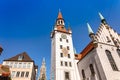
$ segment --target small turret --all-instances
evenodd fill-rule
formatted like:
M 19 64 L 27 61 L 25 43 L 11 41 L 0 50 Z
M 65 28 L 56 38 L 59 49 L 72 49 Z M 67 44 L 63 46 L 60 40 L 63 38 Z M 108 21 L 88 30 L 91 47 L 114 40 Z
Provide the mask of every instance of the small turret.
M 98 43 L 97 42 L 97 40 L 93 31 L 88 22 L 87 24 L 89 35 L 89 36 L 94 44 Z
M 59 11 L 58 16 L 56 21 L 56 25 L 59 26 L 63 26 L 64 27 L 65 26 L 63 16 L 62 18 L 62 14 L 60 10 Z
M 105 19 L 101 13 L 99 11 L 98 15 L 99 14 L 101 21 L 103 24 L 107 24 L 107 23 Z
M 75 48 L 74 49 L 74 54 L 78 53 L 77 52 Z
M 65 22 L 62 16 L 62 14 L 60 10 L 59 9 L 57 20 L 56 18 L 56 22 L 55 25 L 54 30 L 65 32 L 67 32 L 66 28 L 65 27 Z
M 72 33 L 71 27 L 69 23 L 68 24 L 68 32 L 71 33 Z
M 92 33 L 93 35 L 94 33 L 92 29 L 89 24 L 88 22 L 87 24 L 89 35 L 89 37 Z

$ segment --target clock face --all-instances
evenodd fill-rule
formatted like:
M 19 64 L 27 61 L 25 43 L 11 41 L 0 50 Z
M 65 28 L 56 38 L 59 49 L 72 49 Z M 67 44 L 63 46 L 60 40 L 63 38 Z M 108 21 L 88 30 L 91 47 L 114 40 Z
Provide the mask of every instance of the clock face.
M 61 34 L 61 36 L 64 40 L 65 39 L 68 37 L 64 34 Z
M 68 55 L 68 51 L 67 48 L 63 48 L 62 51 L 65 57 Z

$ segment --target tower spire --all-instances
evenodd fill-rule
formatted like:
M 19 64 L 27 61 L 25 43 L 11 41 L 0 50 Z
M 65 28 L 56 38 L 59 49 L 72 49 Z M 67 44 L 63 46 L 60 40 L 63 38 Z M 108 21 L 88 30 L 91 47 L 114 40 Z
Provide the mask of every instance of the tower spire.
M 54 30 L 56 30 L 62 32 L 68 32 L 65 27 L 65 23 L 63 18 L 62 15 L 61 11 L 59 9 L 57 20 L 56 18 L 56 22 Z
M 94 34 L 93 30 L 92 29 L 89 24 L 88 22 L 87 24 L 89 35 Z
M 98 15 L 99 14 L 101 20 L 105 19 L 101 13 L 99 11 Z
M 94 44 L 96 45 L 97 41 L 94 33 L 92 29 L 89 24 L 88 22 L 87 24 L 89 35 L 89 36 Z
M 53 38 L 54 34 L 55 31 L 60 32 L 67 33 L 71 34 L 72 32 L 72 30 L 68 29 L 66 29 L 65 24 L 65 23 L 64 19 L 60 10 L 59 10 L 57 18 L 55 22 L 54 29 L 51 33 L 51 38 Z
M 42 64 L 45 64 L 45 58 L 43 58 Z
M 45 58 L 43 58 L 42 63 L 40 70 L 40 72 L 39 79 L 37 80 L 46 80 L 47 76 L 46 78 L 46 69 L 45 62 Z
M 105 19 L 101 13 L 99 11 L 98 15 L 99 14 L 101 21 L 103 24 L 107 24 L 107 23 Z
M 57 19 L 62 19 L 63 18 L 62 15 L 60 8 L 59 11 Z

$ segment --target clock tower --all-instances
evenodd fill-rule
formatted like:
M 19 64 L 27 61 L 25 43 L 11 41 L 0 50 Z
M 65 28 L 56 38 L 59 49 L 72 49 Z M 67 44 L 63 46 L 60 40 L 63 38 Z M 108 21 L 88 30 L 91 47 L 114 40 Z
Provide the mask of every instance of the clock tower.
M 78 71 L 77 64 L 75 59 L 73 46 L 72 37 L 72 32 L 70 28 L 68 29 L 65 28 L 65 22 L 60 11 L 59 10 L 58 16 L 56 20 L 55 27 L 54 25 L 54 29 L 51 33 L 51 80 L 80 80 Z

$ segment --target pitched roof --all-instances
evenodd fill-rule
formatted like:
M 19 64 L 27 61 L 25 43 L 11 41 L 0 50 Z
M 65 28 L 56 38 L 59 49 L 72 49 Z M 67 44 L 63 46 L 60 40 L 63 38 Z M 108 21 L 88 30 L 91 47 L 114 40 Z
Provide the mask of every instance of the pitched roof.
M 94 45 L 91 41 L 83 50 L 80 54 L 75 54 L 78 56 L 76 57 L 75 55 L 75 59 L 79 60 L 79 61 L 84 58 L 88 53 L 89 55 L 89 53 L 94 47 Z
M 22 52 L 24 53 L 21 53 L 15 56 L 4 60 L 5 61 L 18 61 L 29 62 L 33 62 L 33 61 L 28 55 L 26 52 Z M 20 61 L 19 58 L 21 55 L 22 57 L 22 59 Z

